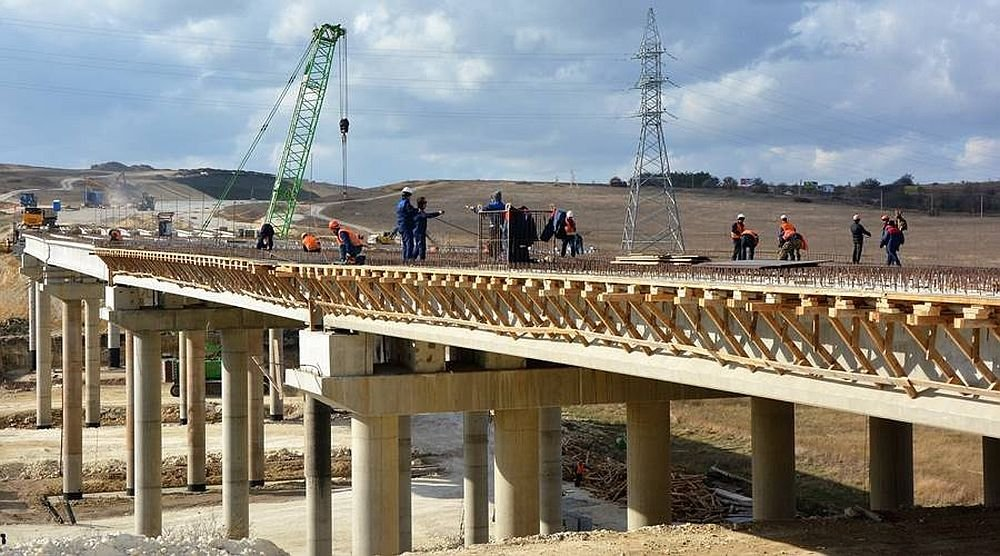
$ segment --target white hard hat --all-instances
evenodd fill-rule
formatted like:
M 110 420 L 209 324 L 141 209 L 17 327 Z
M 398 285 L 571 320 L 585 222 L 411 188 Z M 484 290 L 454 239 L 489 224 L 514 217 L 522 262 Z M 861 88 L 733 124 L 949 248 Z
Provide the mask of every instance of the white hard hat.
M 861 218 L 859 214 L 854 214 L 853 216 L 853 220 L 860 220 L 860 218 Z
M 787 219 L 787 215 L 783 214 L 778 218 L 781 220 L 785 220 Z
M 411 194 L 413 193 L 413 189 L 407 186 L 402 189 L 402 193 L 405 194 Z
M 737 215 L 737 219 L 745 219 L 745 215 L 742 213 L 741 213 Z
M 574 214 L 572 210 L 568 211 L 567 211 L 566 215 L 571 218 L 575 215 Z

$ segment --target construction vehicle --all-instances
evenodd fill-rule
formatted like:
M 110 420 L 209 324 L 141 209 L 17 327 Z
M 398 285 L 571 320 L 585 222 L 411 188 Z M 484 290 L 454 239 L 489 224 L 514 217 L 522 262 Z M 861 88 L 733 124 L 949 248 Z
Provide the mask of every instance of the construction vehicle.
M 51 207 L 42 207 L 32 206 L 30 207 L 24 207 L 21 220 L 21 227 L 28 229 L 36 229 L 46 227 L 55 227 L 58 213 Z
M 21 207 L 37 207 L 37 199 L 34 193 L 20 193 L 19 201 Z
M 302 188 L 303 180 L 332 68 L 336 44 L 346 33 L 341 25 L 323 24 L 313 30 L 312 39 L 293 76 L 302 71 L 298 95 L 272 190 L 272 196 L 263 222 L 273 224 L 277 238 L 286 238 L 297 206 L 297 198 Z M 294 82 L 294 76 L 288 82 L 255 138 L 248 152 L 228 183 L 209 216 L 204 220 L 201 232 L 206 232 L 211 221 L 219 211 L 229 192 L 280 106 L 282 100 Z M 345 162 L 346 158 L 346 136 L 349 125 L 346 118 L 346 100 L 341 105 L 342 116 L 340 126 Z M 346 77 L 341 74 L 342 100 L 346 98 Z M 346 56 L 342 48 L 340 54 Z
M 88 208 L 106 208 L 104 192 L 100 190 L 87 188 L 84 192 L 83 199 L 83 207 Z

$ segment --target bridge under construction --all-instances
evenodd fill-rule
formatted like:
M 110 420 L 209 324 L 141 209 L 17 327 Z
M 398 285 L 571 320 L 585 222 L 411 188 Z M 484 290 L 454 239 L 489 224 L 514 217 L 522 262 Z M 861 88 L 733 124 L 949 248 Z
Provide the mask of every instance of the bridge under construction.
M 457 255 L 449 264 L 403 265 L 371 257 L 367 266 L 334 265 L 311 254 L 292 251 L 263 252 L 202 241 L 106 239 L 27 232 L 21 271 L 31 279 L 32 339 L 49 337 L 49 299 L 61 300 L 63 338 L 85 338 L 83 343 L 63 341 L 63 495 L 69 499 L 83 497 L 81 427 L 98 425 L 100 412 L 99 352 L 101 320 L 125 332 L 125 362 L 130 391 L 127 419 L 133 429 L 128 484 L 135 494 L 135 533 L 152 536 L 161 534 L 160 337 L 164 332 L 184 332 L 189 490 L 204 489 L 204 351 L 206 330 L 221 333 L 223 377 L 223 497 L 226 533 L 234 539 L 249 535 L 249 486 L 263 480 L 262 384 L 256 379 L 264 330 L 270 330 L 271 365 L 264 370 L 285 395 L 304 396 L 308 542 L 310 554 L 331 553 L 330 411 L 333 406 L 352 413 L 352 553 L 393 554 L 410 549 L 410 415 L 464 411 L 464 501 L 465 544 L 561 530 L 560 407 L 621 402 L 627 406 L 628 528 L 670 523 L 670 400 L 739 396 L 751 397 L 753 518 L 761 521 L 795 517 L 795 404 L 869 416 L 870 508 L 888 511 L 913 504 L 913 424 L 921 424 L 979 435 L 983 438 L 984 499 L 988 506 L 1000 506 L 1000 275 L 996 269 L 845 266 L 771 269 L 704 266 L 624 266 L 591 257 L 567 264 L 487 265 Z M 35 341 L 38 427 L 51 426 L 51 355 L 48 343 Z M 284 369 L 272 340 L 284 329 L 299 329 L 299 366 Z M 488 517 L 488 426 L 492 415 L 495 524 Z M 396 371 L 382 372 L 381 360 L 393 361 Z

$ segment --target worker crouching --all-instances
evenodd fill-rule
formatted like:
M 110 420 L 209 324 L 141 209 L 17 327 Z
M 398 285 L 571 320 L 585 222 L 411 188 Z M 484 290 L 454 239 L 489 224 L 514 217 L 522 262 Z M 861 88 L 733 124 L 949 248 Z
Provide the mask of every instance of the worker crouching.
M 364 240 L 357 232 L 341 225 L 338 220 L 331 220 L 328 227 L 334 234 L 340 247 L 340 261 L 349 264 L 364 264 L 366 257 L 363 253 L 364 245 Z
M 321 252 L 321 245 L 319 239 L 313 234 L 305 231 L 301 236 L 301 243 L 304 252 Z

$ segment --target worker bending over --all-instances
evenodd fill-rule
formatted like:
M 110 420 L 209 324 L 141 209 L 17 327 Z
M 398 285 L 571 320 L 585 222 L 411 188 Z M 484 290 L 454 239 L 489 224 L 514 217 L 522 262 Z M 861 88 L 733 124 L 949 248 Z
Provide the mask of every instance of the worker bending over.
M 364 264 L 366 256 L 362 254 L 364 247 L 363 238 L 355 231 L 341 225 L 338 220 L 331 220 L 328 225 L 329 228 L 334 234 L 340 247 L 340 261 L 351 264 Z
M 321 247 L 319 239 L 313 234 L 305 231 L 301 236 L 301 241 L 304 252 L 321 252 Z

